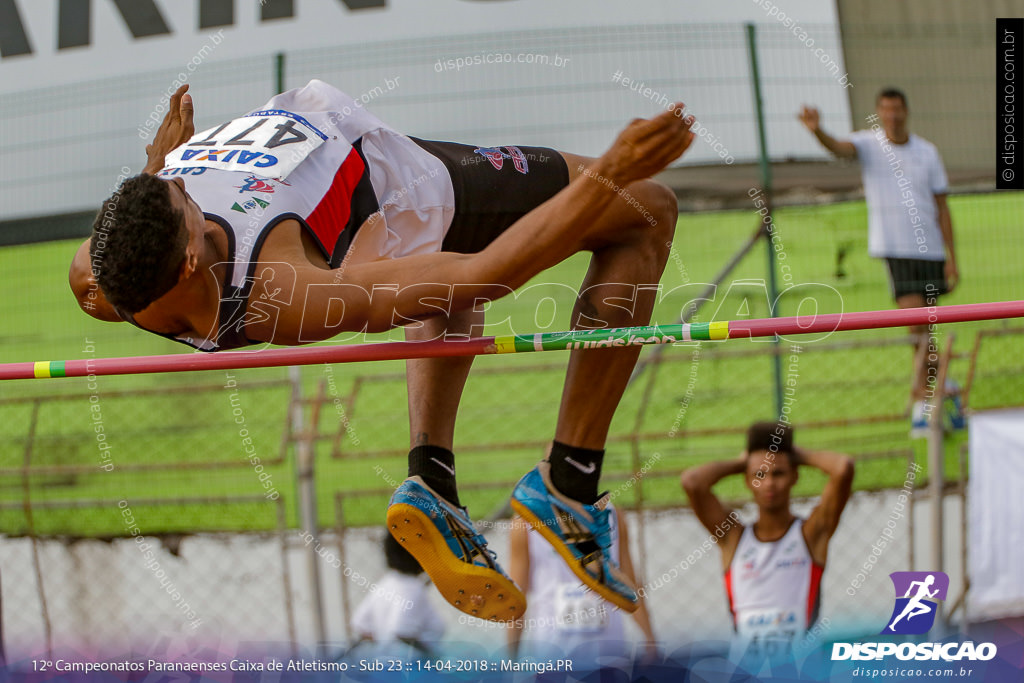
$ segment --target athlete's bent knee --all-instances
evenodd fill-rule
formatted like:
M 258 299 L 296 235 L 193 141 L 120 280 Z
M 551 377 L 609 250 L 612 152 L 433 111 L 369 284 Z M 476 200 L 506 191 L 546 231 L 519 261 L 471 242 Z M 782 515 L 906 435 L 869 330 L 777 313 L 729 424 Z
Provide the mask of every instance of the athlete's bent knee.
M 649 210 L 660 229 L 668 232 L 670 236 L 674 232 L 678 214 L 678 202 L 675 194 L 670 188 L 663 184 L 655 181 L 647 181 L 646 188 L 650 206 Z
M 644 227 L 648 235 L 648 242 L 652 245 L 657 259 L 662 261 L 668 257 L 674 237 L 678 214 L 678 206 L 677 199 L 673 191 L 665 185 L 652 181 L 647 182 L 647 193 L 650 204 L 649 212 L 653 219 L 649 220 L 650 225 Z

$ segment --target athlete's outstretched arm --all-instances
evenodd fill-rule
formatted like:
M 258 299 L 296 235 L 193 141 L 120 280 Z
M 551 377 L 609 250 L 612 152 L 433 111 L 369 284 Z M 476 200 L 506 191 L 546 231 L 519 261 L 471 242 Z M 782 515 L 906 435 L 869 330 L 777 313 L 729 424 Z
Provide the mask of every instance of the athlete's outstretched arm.
M 736 459 L 706 463 L 686 470 L 681 474 L 681 484 L 690 501 L 692 507 L 699 520 L 709 532 L 715 533 L 716 529 L 723 527 L 734 511 L 726 508 L 712 492 L 713 486 L 722 479 L 732 475 L 745 473 L 746 467 L 747 455 L 745 451 Z
M 826 473 L 828 479 L 822 493 L 820 501 L 810 514 L 805 523 L 806 537 L 811 545 L 812 554 L 823 558 L 827 549 L 827 545 L 838 525 L 843 510 L 850 497 L 855 469 L 853 460 L 844 454 L 826 451 L 811 451 L 794 447 L 794 451 L 800 464 L 814 467 Z
M 353 265 L 333 271 L 310 267 L 298 273 L 298 288 L 306 303 L 286 310 L 271 342 L 296 343 L 326 339 L 345 331 L 382 331 L 439 313 L 438 302 L 445 302 L 444 309 L 459 310 L 472 307 L 481 300 L 494 300 L 511 292 L 537 274 L 583 249 L 591 227 L 623 188 L 633 182 L 654 175 L 686 151 L 693 139 L 691 116 L 681 117 L 682 105 L 648 120 L 638 119 L 630 123 L 603 156 L 559 193 L 517 221 L 482 251 L 476 254 L 437 253 Z M 343 305 L 343 313 L 325 317 L 327 310 L 340 311 Z

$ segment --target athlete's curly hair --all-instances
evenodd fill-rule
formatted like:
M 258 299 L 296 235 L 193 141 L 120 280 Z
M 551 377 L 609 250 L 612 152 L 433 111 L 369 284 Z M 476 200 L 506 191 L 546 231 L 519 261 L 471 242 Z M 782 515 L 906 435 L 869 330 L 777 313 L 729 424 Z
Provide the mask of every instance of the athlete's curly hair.
M 133 314 L 141 311 L 175 286 L 188 237 L 183 225 L 184 214 L 172 206 L 167 182 L 145 173 L 126 180 L 117 191 L 106 200 L 94 221 L 90 247 L 91 264 L 95 278 L 108 301 L 119 310 Z
M 798 464 L 793 448 L 793 428 L 787 424 L 780 422 L 756 422 L 749 427 L 747 434 L 747 453 L 758 451 L 769 451 L 784 454 L 789 460 L 791 466 L 795 468 Z

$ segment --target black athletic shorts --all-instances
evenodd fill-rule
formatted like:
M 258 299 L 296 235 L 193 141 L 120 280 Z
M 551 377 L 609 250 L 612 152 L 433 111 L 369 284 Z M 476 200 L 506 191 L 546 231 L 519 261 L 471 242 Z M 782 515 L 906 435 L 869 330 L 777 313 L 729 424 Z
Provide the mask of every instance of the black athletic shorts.
M 481 251 L 518 219 L 552 197 L 569 183 L 567 164 L 559 153 L 549 148 L 506 146 L 491 148 L 447 142 L 428 141 L 412 138 L 416 144 L 442 161 L 450 174 L 454 190 L 455 212 L 451 226 L 442 244 L 442 252 L 475 253 Z
M 925 297 L 926 302 L 934 303 L 933 299 L 948 292 L 944 273 L 945 261 L 941 261 L 901 258 L 885 258 L 889 270 L 891 287 L 894 299 L 910 294 L 919 294 Z

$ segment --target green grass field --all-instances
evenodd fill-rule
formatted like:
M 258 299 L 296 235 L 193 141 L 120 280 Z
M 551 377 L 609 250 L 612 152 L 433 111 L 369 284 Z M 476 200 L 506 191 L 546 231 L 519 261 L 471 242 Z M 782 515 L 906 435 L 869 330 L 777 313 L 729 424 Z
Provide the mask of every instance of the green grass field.
M 285 368 L 243 371 L 98 378 L 92 391 L 84 379 L 0 383 L 0 533 L 108 537 L 127 533 L 118 501 L 127 501 L 143 533 L 270 529 L 278 523 L 278 506 L 262 498 L 264 489 L 246 454 L 246 436 L 265 465 L 290 525 L 296 524 L 294 451 L 281 449 L 290 392 Z M 649 388 L 646 377 L 628 391 L 615 418 L 604 471 L 606 484 L 625 505 L 672 506 L 684 503 L 677 481 L 681 469 L 712 458 L 730 457 L 741 450 L 743 429 L 751 420 L 773 417 L 772 368 L 766 342 L 737 341 L 669 349 Z M 801 445 L 848 451 L 860 458 L 855 486 L 863 490 L 902 486 L 908 453 L 924 464 L 924 442 L 908 440 L 905 411 L 911 354 L 904 344 L 825 350 L 836 343 L 869 343 L 903 339 L 903 329 L 847 333 L 801 345 L 792 415 Z M 329 437 L 316 444 L 316 482 L 321 525 L 335 524 L 339 492 L 345 524 L 380 524 L 389 489 L 406 475 L 407 409 L 401 362 L 304 367 L 303 391 L 311 396 L 323 382 L 330 399 L 320 414 L 320 433 L 337 433 L 343 407 L 350 429 L 340 437 L 340 457 L 333 456 Z M 461 496 L 477 518 L 500 509 L 513 482 L 537 460 L 554 429 L 566 354 L 551 353 L 479 358 L 461 407 L 457 433 Z M 185 348 L 122 324 L 103 324 L 80 313 L 67 287 L 66 274 L 75 241 L 0 248 L 0 268 L 11 285 L 0 313 L 1 362 L 179 353 Z M 866 255 L 866 214 L 863 202 L 780 209 L 775 222 L 794 283 L 825 284 L 836 292 L 820 299 L 823 312 L 884 309 L 891 306 L 884 266 Z M 1018 238 L 1024 192 L 951 197 L 962 278 L 961 286 L 943 304 L 1019 299 L 1024 288 L 1024 248 Z M 670 324 L 753 231 L 757 215 L 747 211 L 682 215 L 654 321 Z M 566 262 L 492 307 L 487 334 L 564 329 L 587 260 L 581 256 Z M 1023 335 L 985 340 L 970 401 L 975 409 L 1024 403 Z M 765 245 L 758 245 L 701 311 L 698 320 L 767 317 Z M 945 325 L 940 336 L 955 333 L 957 351 L 969 351 L 978 330 L 1020 326 L 1019 321 Z M 947 439 L 946 477 L 956 478 L 964 434 Z M 808 471 L 798 483 L 797 495 L 814 495 L 822 479 Z M 727 498 L 743 500 L 742 482 L 726 481 L 718 491 Z M 962 384 L 967 372 L 967 359 L 957 358 L 950 372 Z M 781 297 L 780 315 L 792 314 L 797 297 Z M 101 452 L 95 439 L 98 421 L 109 449 Z M 643 465 L 647 474 L 629 484 L 629 476 Z M 399 331 L 367 339 L 401 339 Z M 791 362 L 783 355 L 784 376 Z

